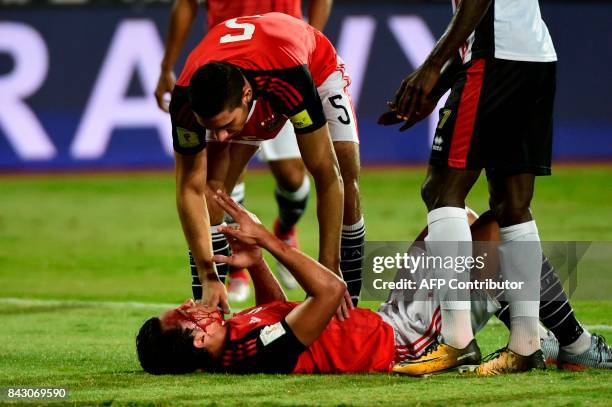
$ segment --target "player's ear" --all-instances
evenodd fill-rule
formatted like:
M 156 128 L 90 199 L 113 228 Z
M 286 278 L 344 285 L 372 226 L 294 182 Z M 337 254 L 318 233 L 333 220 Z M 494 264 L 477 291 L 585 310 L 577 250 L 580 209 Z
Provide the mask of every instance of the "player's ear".
M 204 348 L 204 345 L 206 333 L 200 330 L 197 330 L 193 332 L 193 344 L 196 348 L 200 349 Z
M 253 95 L 253 91 L 251 87 L 248 82 L 245 79 L 245 83 L 243 87 L 243 92 L 242 96 L 243 102 L 247 103 L 247 104 L 251 102 Z

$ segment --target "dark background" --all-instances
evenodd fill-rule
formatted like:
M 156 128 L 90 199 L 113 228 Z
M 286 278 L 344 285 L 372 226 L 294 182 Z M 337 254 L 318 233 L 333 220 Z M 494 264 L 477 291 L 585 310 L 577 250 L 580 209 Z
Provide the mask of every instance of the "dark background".
M 12 119 L 0 115 L 0 171 L 41 169 L 92 168 L 134 168 L 171 166 L 173 157 L 162 146 L 158 129 L 150 124 L 139 127 L 116 126 L 105 152 L 94 159 L 83 159 L 70 152 L 70 147 L 99 77 L 101 68 L 114 45 L 113 38 L 120 24 L 134 22 L 154 23 L 158 38 L 133 38 L 134 47 L 145 42 L 159 44 L 164 40 L 171 1 L 87 1 L 88 5 L 61 5 L 49 1 L 0 0 L 0 24 L 19 24 L 32 28 L 40 34 L 48 51 L 49 65 L 44 84 L 25 100 L 45 130 L 56 149 L 56 154 L 45 159 L 28 160 L 19 155 L 7 137 L 2 121 Z M 612 2 L 541 1 L 542 13 L 553 39 L 559 57 L 555 125 L 554 157 L 556 161 L 607 161 L 612 159 L 612 111 L 610 71 L 612 64 Z M 336 1 L 325 32 L 335 44 L 347 19 L 357 16 L 368 18 L 375 26 L 357 109 L 364 165 L 425 163 L 429 152 L 429 123 L 424 123 L 403 134 L 376 125 L 376 119 L 394 93 L 402 78 L 416 67 L 405 55 L 389 27 L 389 18 L 396 16 L 415 16 L 422 20 L 437 39 L 452 16 L 449 1 Z M 126 98 L 148 96 L 155 85 L 134 70 Z M 5 49 L 0 48 L 0 81 L 15 68 L 15 62 Z M 200 13 L 186 49 L 196 44 L 204 28 L 204 13 Z M 366 47 L 359 37 L 350 42 L 352 47 Z M 182 60 L 175 68 L 178 74 L 182 65 Z M 156 109 L 155 103 L 150 103 L 147 109 Z M 149 61 L 157 68 L 159 61 Z M 3 103 L 0 91 L 0 110 Z

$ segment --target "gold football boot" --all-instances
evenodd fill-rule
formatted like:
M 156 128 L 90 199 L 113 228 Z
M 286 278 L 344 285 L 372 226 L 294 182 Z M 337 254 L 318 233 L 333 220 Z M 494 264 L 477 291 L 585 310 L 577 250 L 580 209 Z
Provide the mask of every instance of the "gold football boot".
M 409 360 L 396 364 L 393 368 L 393 372 L 413 376 L 426 376 L 444 372 L 456 369 L 460 371 L 472 370 L 478 366 L 481 360 L 481 352 L 474 338 L 464 349 L 458 349 L 443 343 L 435 342 L 430 345 L 423 355 L 417 359 Z
M 491 376 L 510 373 L 516 373 L 529 371 L 534 369 L 545 370 L 546 368 L 545 359 L 541 349 L 528 356 L 522 356 L 512 351 L 505 347 L 491 354 L 484 358 L 482 364 L 476 369 L 475 374 L 479 376 Z

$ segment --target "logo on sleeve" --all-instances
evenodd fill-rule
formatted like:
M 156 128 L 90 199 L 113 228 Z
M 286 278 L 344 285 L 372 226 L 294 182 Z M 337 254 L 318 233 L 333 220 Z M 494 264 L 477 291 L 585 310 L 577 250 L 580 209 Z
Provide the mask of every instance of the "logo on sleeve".
M 178 140 L 179 145 L 184 148 L 190 148 L 195 147 L 199 145 L 199 138 L 197 133 L 186 129 L 181 127 L 176 128 Z
M 286 333 L 286 332 L 281 323 L 282 322 L 278 322 L 274 324 L 267 326 L 263 328 L 260 334 L 260 338 L 264 346 L 266 346 L 280 337 Z
M 290 120 L 296 129 L 300 129 L 305 128 L 312 125 L 314 123 L 313 122 L 307 110 L 306 109 L 289 118 L 291 119 Z

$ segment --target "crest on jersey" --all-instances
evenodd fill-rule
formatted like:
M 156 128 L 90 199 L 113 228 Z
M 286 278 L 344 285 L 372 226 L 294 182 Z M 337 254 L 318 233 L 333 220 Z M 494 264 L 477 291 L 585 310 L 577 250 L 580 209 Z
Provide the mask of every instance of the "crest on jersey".
M 179 145 L 184 148 L 190 148 L 195 147 L 199 145 L 199 138 L 197 133 L 186 129 L 181 127 L 176 128 Z
M 312 125 L 314 123 L 313 122 L 307 110 L 305 109 L 295 115 L 290 117 L 290 120 L 296 129 L 300 129 L 305 128 Z

